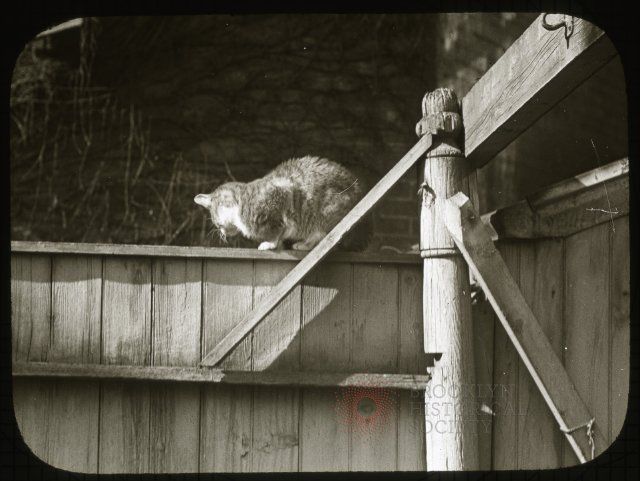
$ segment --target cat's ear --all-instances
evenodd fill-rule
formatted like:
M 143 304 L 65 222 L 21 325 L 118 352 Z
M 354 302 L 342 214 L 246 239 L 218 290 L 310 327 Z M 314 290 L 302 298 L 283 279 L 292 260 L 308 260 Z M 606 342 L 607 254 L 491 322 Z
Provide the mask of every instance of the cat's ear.
M 211 196 L 207 194 L 198 194 L 198 195 L 194 197 L 194 202 L 206 208 L 211 208 L 212 202 Z

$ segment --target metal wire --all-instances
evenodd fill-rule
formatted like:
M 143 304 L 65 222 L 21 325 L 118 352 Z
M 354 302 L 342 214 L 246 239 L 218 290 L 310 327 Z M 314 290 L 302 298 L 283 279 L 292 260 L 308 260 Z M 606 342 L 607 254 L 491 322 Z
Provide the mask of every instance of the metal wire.
M 577 430 L 583 428 L 587 428 L 587 434 L 589 444 L 591 448 L 591 460 L 595 459 L 595 444 L 593 436 L 593 425 L 595 421 L 595 417 L 590 420 L 580 425 L 576 426 L 572 428 L 568 428 L 564 429 L 565 428 L 560 427 L 561 431 L 566 434 L 571 434 Z

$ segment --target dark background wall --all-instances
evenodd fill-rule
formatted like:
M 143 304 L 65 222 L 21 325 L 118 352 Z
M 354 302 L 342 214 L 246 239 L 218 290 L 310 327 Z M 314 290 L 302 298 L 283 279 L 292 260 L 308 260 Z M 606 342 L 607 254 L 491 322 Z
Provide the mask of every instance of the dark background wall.
M 384 174 L 415 142 L 414 126 L 420 115 L 420 99 L 426 91 L 439 86 L 454 87 L 461 98 L 535 18 L 535 14 L 416 14 L 408 15 L 296 15 L 86 18 L 81 27 L 33 39 L 18 60 L 12 86 L 11 218 L 13 239 L 217 245 L 204 211 L 193 204 L 193 196 L 233 177 L 244 182 L 262 175 L 287 158 L 311 154 L 325 156 L 361 170 L 374 180 Z M 613 62 L 551 112 L 480 172 L 482 203 L 486 210 L 510 203 L 539 187 L 597 166 L 592 140 L 603 163 L 626 155 L 626 115 L 623 74 L 619 63 Z M 391 245 L 405 250 L 418 240 L 418 204 L 416 195 L 419 168 L 409 173 L 374 211 L 375 246 Z

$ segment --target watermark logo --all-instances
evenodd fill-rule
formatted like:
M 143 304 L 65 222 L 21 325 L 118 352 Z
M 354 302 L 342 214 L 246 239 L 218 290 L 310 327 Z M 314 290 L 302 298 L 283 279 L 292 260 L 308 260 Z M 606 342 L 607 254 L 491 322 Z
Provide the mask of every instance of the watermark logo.
M 338 421 L 345 426 L 351 427 L 353 433 L 365 435 L 382 430 L 390 424 L 390 415 L 394 412 L 396 403 L 396 394 L 394 390 L 376 387 L 363 386 L 361 387 L 350 387 L 341 389 L 336 392 L 336 403 L 335 408 Z

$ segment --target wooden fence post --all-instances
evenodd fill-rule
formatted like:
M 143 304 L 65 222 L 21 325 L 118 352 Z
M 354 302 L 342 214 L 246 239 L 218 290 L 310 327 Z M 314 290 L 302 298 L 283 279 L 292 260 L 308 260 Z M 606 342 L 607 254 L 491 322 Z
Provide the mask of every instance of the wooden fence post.
M 479 470 L 476 393 L 469 278 L 468 267 L 445 227 L 436 198 L 445 199 L 460 191 L 469 193 L 469 173 L 471 168 L 459 146 L 462 139 L 462 123 L 459 103 L 454 92 L 448 89 L 438 89 L 425 95 L 422 105 L 423 118 L 417 125 L 417 135 L 434 134 L 434 142 L 426 157 L 424 168 L 424 182 L 421 188 L 422 196 L 420 248 L 424 263 L 423 306 L 424 345 L 432 378 L 425 390 L 426 465 L 428 471 Z

